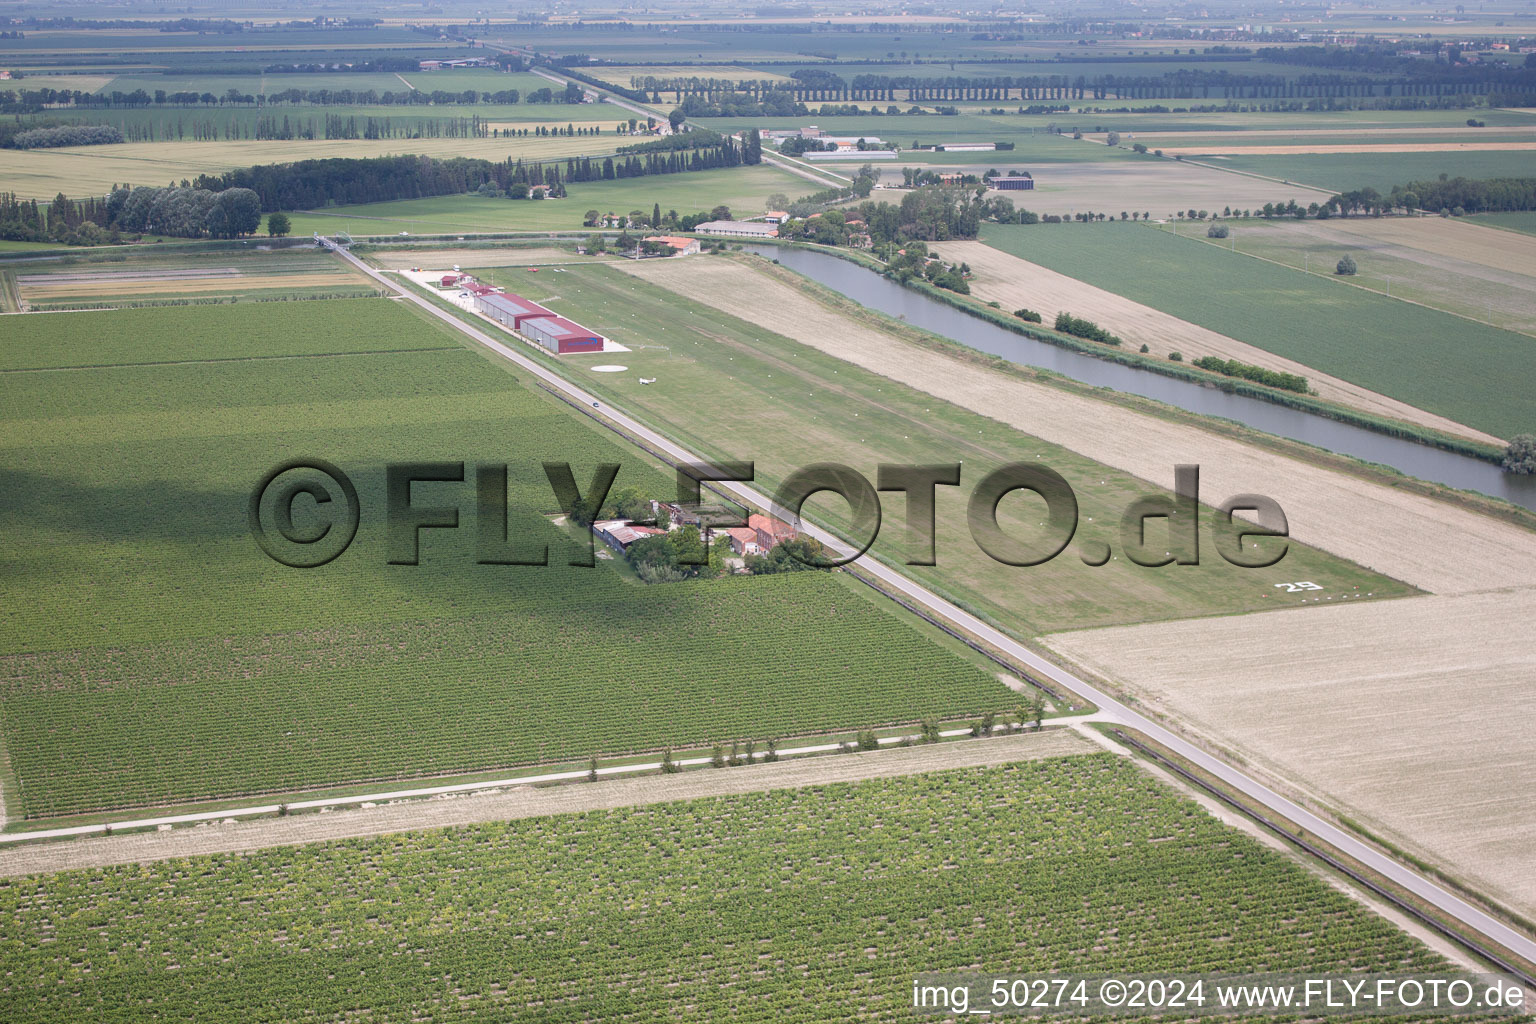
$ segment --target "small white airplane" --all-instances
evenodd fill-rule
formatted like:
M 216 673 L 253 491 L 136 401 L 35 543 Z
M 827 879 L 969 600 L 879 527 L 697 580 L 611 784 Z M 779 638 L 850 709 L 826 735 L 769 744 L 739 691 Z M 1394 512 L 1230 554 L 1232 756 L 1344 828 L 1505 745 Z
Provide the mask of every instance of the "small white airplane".
M 657 378 L 648 378 L 640 377 L 639 382 L 646 385 L 651 384 L 656 382 Z

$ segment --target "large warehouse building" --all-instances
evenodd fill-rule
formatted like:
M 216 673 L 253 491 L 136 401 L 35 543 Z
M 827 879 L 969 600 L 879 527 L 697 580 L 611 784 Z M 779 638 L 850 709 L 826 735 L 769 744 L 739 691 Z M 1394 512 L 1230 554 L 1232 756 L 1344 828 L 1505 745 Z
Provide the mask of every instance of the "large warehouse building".
M 604 337 L 575 323 L 532 301 L 511 293 L 476 294 L 474 300 L 476 310 L 506 327 L 520 333 L 529 340 L 557 354 L 601 352 L 604 346 Z
M 546 317 L 525 319 L 519 329 L 527 338 L 558 354 L 585 352 L 600 352 L 603 348 L 603 337 L 565 318 L 551 315 Z
M 1027 173 L 1019 175 L 1006 175 L 994 176 L 987 182 L 991 188 L 1001 190 L 1033 190 L 1035 186 L 1033 177 Z
M 533 318 L 552 317 L 557 315 L 550 310 L 520 296 L 502 293 L 489 293 L 475 296 L 475 304 L 477 311 L 514 330 L 520 329 L 523 321 Z

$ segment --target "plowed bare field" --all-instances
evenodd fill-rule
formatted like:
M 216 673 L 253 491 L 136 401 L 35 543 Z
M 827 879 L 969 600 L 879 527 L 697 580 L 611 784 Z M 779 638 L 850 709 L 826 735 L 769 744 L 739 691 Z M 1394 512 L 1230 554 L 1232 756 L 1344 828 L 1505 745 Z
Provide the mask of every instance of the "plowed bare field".
M 1536 818 L 1527 811 L 1536 788 L 1536 653 L 1525 632 L 1536 613 L 1536 588 L 1283 610 L 1269 614 L 1073 632 L 1043 638 L 1047 645 L 1225 745 L 1232 745 L 1398 844 L 1528 915 L 1536 914 Z

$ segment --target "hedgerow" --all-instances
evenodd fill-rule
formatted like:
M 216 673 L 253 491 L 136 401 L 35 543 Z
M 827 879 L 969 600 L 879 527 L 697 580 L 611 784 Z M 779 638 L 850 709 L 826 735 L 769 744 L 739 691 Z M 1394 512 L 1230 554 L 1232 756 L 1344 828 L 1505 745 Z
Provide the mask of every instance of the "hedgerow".
M 1063 311 L 1058 313 L 1053 326 L 1057 331 L 1090 340 L 1118 346 L 1121 342 L 1120 338 L 1091 321 L 1076 317 L 1067 312 Z
M 1305 376 L 1272 370 L 1235 360 L 1225 360 L 1215 356 L 1203 356 L 1192 361 L 1192 365 L 1221 374 L 1248 380 L 1268 386 L 1303 394 L 1309 393 L 1308 381 Z

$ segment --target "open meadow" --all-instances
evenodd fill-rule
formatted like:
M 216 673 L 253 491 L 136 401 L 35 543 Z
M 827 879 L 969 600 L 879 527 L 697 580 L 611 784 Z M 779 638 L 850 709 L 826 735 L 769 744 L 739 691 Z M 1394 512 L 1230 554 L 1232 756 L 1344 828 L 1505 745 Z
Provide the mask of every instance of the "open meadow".
M 1262 155 L 1234 151 L 1206 161 L 1233 171 L 1259 175 L 1334 191 L 1345 191 L 1372 187 L 1385 194 L 1393 186 L 1437 178 L 1441 174 L 1478 179 L 1529 176 L 1534 154 L 1520 149 L 1471 149 L 1422 151 L 1418 145 L 1409 143 L 1403 150 L 1387 153 L 1344 153 L 1334 152 Z
M 1490 231 L 1478 218 L 1337 217 L 1326 220 L 1250 219 L 1229 223 L 1230 238 L 1209 240 L 1211 244 L 1331 277 L 1338 260 L 1347 254 L 1356 261 L 1357 271 L 1347 283 L 1527 335 L 1536 335 L 1536 240 L 1513 232 Z M 1174 225 L 1180 235 L 1206 240 L 1204 224 Z
M 0 730 L 8 757 L 6 811 L 13 819 L 467 771 L 748 737 L 771 737 L 1012 707 L 1017 698 L 990 673 L 929 638 L 840 575 L 809 573 L 642 587 L 606 567 L 572 568 L 569 536 L 541 516 L 557 507 L 539 462 L 569 461 L 583 487 L 596 463 L 621 463 L 617 484 L 670 495 L 672 478 L 456 341 L 456 336 L 387 299 L 360 299 L 27 315 L 8 320 L 0 355 L 7 566 L 0 623 Z M 418 485 L 416 500 L 459 501 L 465 512 L 459 531 L 424 531 L 418 567 L 386 564 L 383 465 L 422 460 L 510 463 L 510 535 L 550 546 L 549 567 L 477 565 L 467 485 Z M 364 515 L 352 550 L 326 567 L 302 572 L 269 560 L 250 539 L 248 495 L 263 474 L 293 455 L 321 456 L 355 478 Z M 805 649 L 836 645 L 836 664 L 807 661 Z
M 269 251 L 233 250 L 213 256 L 135 252 L 131 260 L 116 252 L 80 254 L 78 250 L 59 260 L 20 265 L 13 272 L 23 310 L 40 311 L 230 301 L 281 301 L 301 299 L 359 297 L 377 294 L 377 286 L 354 269 L 339 265 L 333 258 L 311 246 L 295 246 Z
M 213 1004 L 233 1018 L 341 1015 L 361 1004 L 389 1018 L 476 1019 L 536 1013 L 545 1022 L 682 1016 L 748 1021 L 909 1020 L 914 972 L 987 969 L 1001 974 L 1190 971 L 1427 971 L 1446 968 L 1445 960 L 1286 857 L 1232 830 L 1123 759 L 1103 753 L 962 770 L 273 849 L 19 878 L 0 886 L 0 909 L 10 923 L 12 975 L 0 986 L 0 1014 L 14 1022 L 74 1021 L 117 1008 L 188 1017 Z
M 1522 382 L 1536 375 L 1536 349 L 1526 337 L 1328 279 L 1248 257 L 1237 252 L 1176 235 L 1172 229 L 1119 223 L 1098 225 L 987 226 L 982 237 L 991 246 L 1243 342 L 1503 439 L 1536 428 L 1536 401 Z M 1076 315 L 1094 319 L 1093 310 L 1075 310 Z

